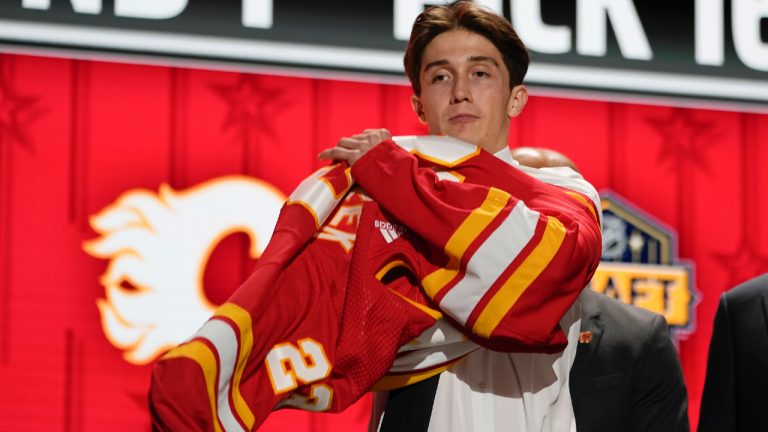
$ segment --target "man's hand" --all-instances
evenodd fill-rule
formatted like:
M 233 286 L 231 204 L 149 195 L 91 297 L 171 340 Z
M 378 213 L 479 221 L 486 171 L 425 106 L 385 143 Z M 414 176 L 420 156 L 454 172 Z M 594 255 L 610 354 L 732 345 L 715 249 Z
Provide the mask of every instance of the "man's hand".
M 338 142 L 335 147 L 324 150 L 318 154 L 318 159 L 329 159 L 339 161 L 345 161 L 351 166 L 370 149 L 383 141 L 391 138 L 390 132 L 386 129 L 366 129 L 361 133 L 348 137 L 342 137 Z
M 573 161 L 563 154 L 556 151 L 544 148 L 534 147 L 516 147 L 511 150 L 512 157 L 522 165 L 534 168 L 555 167 L 560 167 L 564 166 L 569 167 L 575 171 L 580 172 Z

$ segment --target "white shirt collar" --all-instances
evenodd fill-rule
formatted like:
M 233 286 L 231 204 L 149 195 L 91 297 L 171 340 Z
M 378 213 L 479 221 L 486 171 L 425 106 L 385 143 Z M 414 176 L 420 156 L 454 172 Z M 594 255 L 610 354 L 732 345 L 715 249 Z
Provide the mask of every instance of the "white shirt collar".
M 513 166 L 518 167 L 520 163 L 513 158 L 509 147 L 505 147 L 500 150 L 494 153 L 493 155 L 505 162 Z

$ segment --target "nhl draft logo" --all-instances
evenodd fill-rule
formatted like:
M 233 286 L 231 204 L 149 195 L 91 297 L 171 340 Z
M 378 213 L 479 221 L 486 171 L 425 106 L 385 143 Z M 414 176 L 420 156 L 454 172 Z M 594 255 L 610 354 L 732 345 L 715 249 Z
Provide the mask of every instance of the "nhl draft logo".
M 676 340 L 693 330 L 693 309 L 695 305 L 696 293 L 693 278 L 692 266 L 677 259 L 676 250 L 677 246 L 674 232 L 613 192 L 603 192 L 600 197 L 603 216 L 603 249 L 601 262 L 591 281 L 591 289 L 608 295 L 626 303 L 641 307 L 664 316 Z

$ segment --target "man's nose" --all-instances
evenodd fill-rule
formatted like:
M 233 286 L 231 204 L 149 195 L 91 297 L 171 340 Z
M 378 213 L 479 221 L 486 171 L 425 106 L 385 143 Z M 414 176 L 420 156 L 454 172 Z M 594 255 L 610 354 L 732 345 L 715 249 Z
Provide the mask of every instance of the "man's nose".
M 452 90 L 452 94 L 451 103 L 471 102 L 472 101 L 471 90 L 468 80 L 465 78 L 460 77 L 454 80 Z

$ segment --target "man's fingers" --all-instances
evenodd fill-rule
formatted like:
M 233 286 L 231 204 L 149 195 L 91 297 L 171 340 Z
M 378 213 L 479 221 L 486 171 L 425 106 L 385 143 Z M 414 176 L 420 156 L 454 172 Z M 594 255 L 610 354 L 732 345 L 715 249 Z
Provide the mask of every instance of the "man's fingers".
M 318 155 L 318 159 L 345 161 L 351 165 L 355 162 L 374 146 L 387 139 L 391 138 L 390 132 L 386 129 L 366 129 L 361 133 L 347 137 L 343 137 L 337 142 L 336 147 L 321 151 Z
M 392 136 L 389 130 L 385 128 L 379 129 L 381 138 L 382 141 L 387 140 L 392 138 Z
M 358 149 L 365 141 L 354 136 L 352 137 L 345 137 L 339 140 L 336 147 L 341 147 L 347 149 Z
M 351 137 L 353 139 L 357 140 L 361 142 L 369 142 L 370 138 L 370 134 L 365 132 L 357 134 L 356 134 Z
M 387 129 L 381 128 L 379 129 L 366 129 L 362 134 L 365 138 L 372 146 L 377 144 L 392 137 L 390 133 Z
M 365 129 L 364 132 L 365 133 L 369 132 L 377 134 L 383 141 L 392 137 L 390 132 L 385 128 L 378 128 L 376 129 Z
M 334 147 L 321 151 L 318 155 L 318 159 L 322 159 L 341 160 L 349 162 L 356 160 L 359 155 L 359 152 L 352 150 L 339 147 Z

